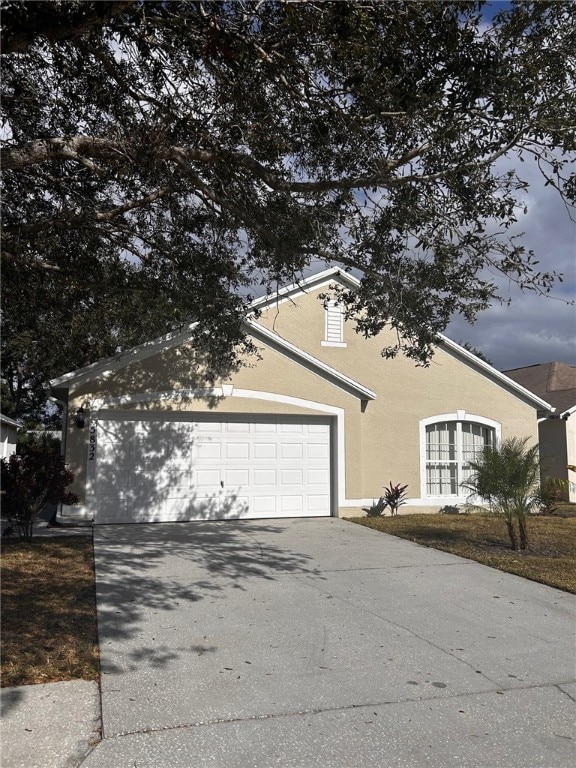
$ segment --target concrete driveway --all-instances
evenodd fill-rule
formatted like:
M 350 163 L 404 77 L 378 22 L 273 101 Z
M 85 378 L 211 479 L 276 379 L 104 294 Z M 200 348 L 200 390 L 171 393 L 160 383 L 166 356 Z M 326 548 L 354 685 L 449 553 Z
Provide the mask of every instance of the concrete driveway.
M 99 527 L 95 529 L 99 625 L 102 665 L 103 740 L 81 764 L 86 768 L 184 768 L 359 767 L 398 768 L 568 768 L 576 759 L 575 596 L 336 519 L 273 521 L 208 522 Z

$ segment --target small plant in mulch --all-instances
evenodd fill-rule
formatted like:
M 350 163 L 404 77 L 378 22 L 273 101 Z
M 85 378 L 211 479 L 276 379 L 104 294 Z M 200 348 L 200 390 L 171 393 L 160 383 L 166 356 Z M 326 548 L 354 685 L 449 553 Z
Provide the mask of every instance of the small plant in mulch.
M 371 507 L 363 508 L 368 517 L 379 517 L 384 515 L 386 509 L 389 508 L 392 516 L 397 515 L 399 507 L 407 502 L 405 501 L 408 485 L 401 486 L 400 484 L 394 485 L 390 482 L 388 487 L 384 487 L 384 493 Z

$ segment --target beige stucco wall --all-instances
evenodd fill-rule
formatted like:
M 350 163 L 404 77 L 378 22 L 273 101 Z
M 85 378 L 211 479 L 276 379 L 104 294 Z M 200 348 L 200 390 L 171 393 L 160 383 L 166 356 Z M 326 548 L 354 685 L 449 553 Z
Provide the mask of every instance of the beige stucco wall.
M 439 348 L 428 368 L 417 367 L 413 361 L 401 355 L 391 360 L 381 357 L 382 348 L 395 342 L 393 332 L 386 332 L 373 339 L 366 339 L 356 334 L 352 323 L 346 323 L 344 334 L 345 348 L 323 346 L 324 330 L 324 311 L 318 296 L 326 288 L 316 290 L 294 302 L 286 301 L 262 314 L 258 322 L 376 392 L 379 397 L 368 403 L 362 418 L 362 478 L 363 498 L 377 498 L 383 486 L 389 482 L 407 484 L 410 497 L 420 497 L 419 420 L 438 415 L 460 411 L 492 419 L 502 424 L 502 438 L 515 435 L 528 438 L 532 444 L 538 442 L 536 411 L 498 384 L 455 357 L 453 353 Z
M 576 466 L 576 413 L 572 413 L 566 422 L 567 460 L 568 458 L 567 465 Z M 576 502 L 576 470 L 568 470 L 569 498 L 570 502 Z
M 576 472 L 568 469 L 569 465 L 576 466 L 576 414 L 572 414 L 566 419 L 548 419 L 541 422 L 539 427 L 540 443 L 540 454 L 542 462 L 542 475 L 562 479 L 566 484 L 566 490 L 563 498 L 576 503 Z
M 242 389 L 304 400 L 313 404 L 308 408 L 289 402 L 274 402 L 266 399 L 232 397 L 213 402 L 200 399 L 158 398 L 152 394 L 203 387 L 191 361 L 190 348 L 172 349 L 129 366 L 72 390 L 70 400 L 70 422 L 79 405 L 103 399 L 103 407 L 118 410 L 137 408 L 152 410 L 174 409 L 238 413 L 299 413 L 327 415 L 315 402 L 345 412 L 345 498 L 350 506 L 341 508 L 340 515 L 351 515 L 368 500 L 378 497 L 388 482 L 407 484 L 410 499 L 420 499 L 420 419 L 458 411 L 495 420 L 502 425 L 502 437 L 516 435 L 537 442 L 536 410 L 503 387 L 455 357 L 453 353 L 440 349 L 428 368 L 416 367 L 413 361 L 401 356 L 389 361 L 381 357 L 381 349 L 393 339 L 382 336 L 367 340 L 357 335 L 349 323 L 345 329 L 346 348 L 324 346 L 324 311 L 316 290 L 293 301 L 284 302 L 263 313 L 257 322 L 378 394 L 375 400 L 365 402 L 260 341 L 261 359 L 253 359 L 229 379 L 236 391 Z M 67 458 L 76 476 L 75 491 L 84 499 L 85 469 L 90 429 L 89 420 L 84 431 L 68 426 Z M 111 405 L 105 401 L 126 395 L 145 393 L 151 396 L 147 402 Z M 412 511 L 435 511 L 436 507 L 422 503 Z
M 154 393 L 192 389 L 204 386 L 198 377 L 190 375 L 186 360 L 186 351 L 174 350 L 131 365 L 107 376 L 77 388 L 72 392 L 69 402 L 70 415 L 68 429 L 67 460 L 76 477 L 73 488 L 84 504 L 85 498 L 86 466 L 90 436 L 90 407 L 85 429 L 79 430 L 74 426 L 73 415 L 80 406 L 97 403 L 104 409 L 121 411 L 139 409 L 150 411 L 183 410 L 188 412 L 294 414 L 333 416 L 324 406 L 339 410 L 345 414 L 345 440 L 348 447 L 345 469 L 346 493 L 360 498 L 362 492 L 361 419 L 361 403 L 359 399 L 272 349 L 262 347 L 257 364 L 244 367 L 230 378 L 235 394 L 240 390 L 250 390 L 255 397 L 245 398 L 237 396 L 222 398 L 204 397 L 194 398 L 186 396 L 180 399 L 155 397 Z M 128 393 L 139 395 L 147 393 L 153 397 L 142 402 L 129 403 L 108 401 L 120 398 Z M 259 398 L 257 392 L 305 401 L 306 405 Z

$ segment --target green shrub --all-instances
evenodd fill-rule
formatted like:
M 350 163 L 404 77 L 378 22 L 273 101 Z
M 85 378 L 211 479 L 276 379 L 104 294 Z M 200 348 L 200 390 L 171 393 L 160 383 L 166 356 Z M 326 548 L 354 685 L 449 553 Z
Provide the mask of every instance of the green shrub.
M 473 474 L 461 485 L 478 498 L 487 501 L 491 511 L 503 516 L 508 532 L 512 548 L 516 550 L 525 550 L 528 544 L 527 516 L 538 504 L 539 461 L 538 454 L 538 446 L 527 447 L 528 438 L 509 438 L 497 446 L 485 446 L 478 459 L 469 463 Z M 477 505 L 471 504 L 469 508 L 477 508 Z
M 49 444 L 41 437 L 33 439 L 20 446 L 21 452 L 0 461 L 0 476 L 2 492 L 2 512 L 16 528 L 21 539 L 32 540 L 33 526 L 38 516 L 47 504 L 73 504 L 78 502 L 77 496 L 65 490 L 74 480 L 73 474 L 65 465 L 63 456 L 55 450 L 55 446 Z

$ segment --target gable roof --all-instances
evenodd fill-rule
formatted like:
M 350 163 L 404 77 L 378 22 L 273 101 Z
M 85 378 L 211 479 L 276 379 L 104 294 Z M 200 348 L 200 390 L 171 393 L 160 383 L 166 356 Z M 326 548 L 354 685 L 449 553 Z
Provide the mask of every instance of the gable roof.
M 549 362 L 505 371 L 505 375 L 554 405 L 560 417 L 568 415 L 576 409 L 576 367 L 562 362 Z
M 372 400 L 376 398 L 376 393 L 299 348 L 274 333 L 252 321 L 247 320 L 245 324 L 251 335 L 261 339 L 270 346 L 300 364 L 315 372 L 363 400 Z
M 310 276 L 254 301 L 247 315 L 245 326 L 248 333 L 257 336 L 268 345 L 272 346 L 298 363 L 326 378 L 360 399 L 373 399 L 377 396 L 373 391 L 307 353 L 256 322 L 253 316 L 266 308 L 291 300 L 337 280 L 352 289 L 360 287 L 360 280 L 336 266 Z M 70 386 L 89 381 L 94 378 L 104 377 L 136 361 L 140 361 L 190 340 L 198 323 L 192 323 L 182 329 L 164 335 L 159 338 L 137 346 L 114 357 L 99 361 L 51 380 L 50 385 L 56 396 L 63 396 Z M 552 405 L 529 389 L 489 365 L 467 350 L 443 335 L 439 334 L 441 348 L 537 409 L 549 413 L 555 410 Z

